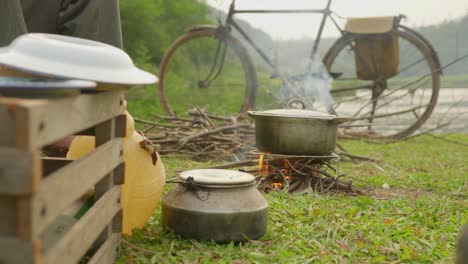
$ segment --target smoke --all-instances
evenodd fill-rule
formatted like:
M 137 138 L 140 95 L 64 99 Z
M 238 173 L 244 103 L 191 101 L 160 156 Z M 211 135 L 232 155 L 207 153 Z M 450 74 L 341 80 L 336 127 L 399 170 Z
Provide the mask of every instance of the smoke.
M 310 109 L 325 112 L 332 112 L 332 106 L 334 102 L 330 92 L 332 80 L 320 57 L 316 54 L 311 58 L 307 58 L 302 61 L 299 68 L 301 73 L 296 75 L 289 76 L 285 81 L 283 85 L 280 89 L 277 96 L 283 106 L 289 108 Z

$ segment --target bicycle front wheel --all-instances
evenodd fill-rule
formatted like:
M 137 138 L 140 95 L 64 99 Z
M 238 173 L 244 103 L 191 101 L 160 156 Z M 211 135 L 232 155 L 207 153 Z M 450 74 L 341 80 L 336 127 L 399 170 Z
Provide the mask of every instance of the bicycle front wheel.
M 363 35 L 346 34 L 334 43 L 324 58 L 324 63 L 329 72 L 334 76 L 331 93 L 335 101 L 333 108 L 338 115 L 349 116 L 355 119 L 342 131 L 350 136 L 379 138 L 400 139 L 408 136 L 421 127 L 431 114 L 436 104 L 440 86 L 440 70 L 437 62 L 437 58 L 430 46 L 415 35 L 401 28 L 388 33 L 389 37 L 396 37 L 399 44 L 399 66 L 397 71 L 389 77 L 383 77 L 377 73 L 375 78 L 366 78 L 358 77 L 358 64 L 355 60 L 362 59 L 362 54 L 358 54 L 357 41 Z M 376 64 L 377 58 L 367 58 L 367 64 Z M 378 65 L 373 70 L 378 69 Z
M 254 104 L 257 84 L 255 70 L 244 46 L 229 34 L 225 33 L 217 33 L 217 29 L 204 29 L 186 33 L 174 42 L 164 56 L 160 66 L 158 90 L 161 104 L 167 115 L 185 114 L 191 107 L 201 107 L 218 114 L 225 114 L 244 113 Z

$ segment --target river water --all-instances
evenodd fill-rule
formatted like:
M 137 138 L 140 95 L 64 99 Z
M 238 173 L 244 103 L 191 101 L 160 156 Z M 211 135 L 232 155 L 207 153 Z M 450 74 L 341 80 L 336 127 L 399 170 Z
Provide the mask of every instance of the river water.
M 439 95 L 437 105 L 428 121 L 423 126 L 420 130 L 426 130 L 435 127 L 439 124 L 443 123 L 450 122 L 450 125 L 440 130 L 440 132 L 450 133 L 459 132 L 468 132 L 468 88 L 441 88 Z
M 447 126 L 434 130 L 434 133 L 445 133 L 468 132 L 468 88 L 441 88 L 436 106 L 430 117 L 416 133 L 427 131 L 446 123 L 451 123 Z M 401 115 L 376 119 L 373 122 L 373 130 L 378 133 L 387 134 L 392 134 L 403 130 L 415 122 L 415 117 L 409 113 L 405 115 Z M 349 100 L 344 103 L 340 104 L 339 113 L 345 117 L 348 113 L 354 113 L 364 105 L 371 107 L 367 104 L 368 96 L 363 101 L 355 100 Z M 390 113 L 406 110 L 410 104 L 411 96 L 405 96 L 394 102 L 391 107 L 386 106 L 386 110 Z M 402 90 L 394 94 L 394 96 L 402 95 L 405 95 L 406 91 Z M 367 123 L 367 119 L 359 122 Z M 428 96 L 425 100 L 429 100 Z M 363 93 L 367 93 L 365 90 Z

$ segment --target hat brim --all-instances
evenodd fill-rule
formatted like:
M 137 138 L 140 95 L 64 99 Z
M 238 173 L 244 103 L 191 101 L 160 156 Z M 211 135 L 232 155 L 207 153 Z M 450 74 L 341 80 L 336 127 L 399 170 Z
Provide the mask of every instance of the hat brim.
M 115 68 L 102 68 L 95 66 L 87 66 L 75 65 L 54 60 L 49 60 L 38 57 L 33 57 L 16 52 L 7 47 L 5 48 L 0 48 L 0 65 L 33 74 L 70 79 L 77 79 L 93 81 L 101 83 L 128 85 L 141 85 L 152 84 L 158 82 L 158 78 L 156 76 L 141 70 L 135 67 L 129 69 Z
M 0 77 L 0 89 L 7 89 L 11 88 L 20 89 L 81 89 L 92 89 L 96 88 L 96 83 L 92 81 L 82 80 L 74 80 L 52 79 L 45 79 L 29 78 L 7 77 Z

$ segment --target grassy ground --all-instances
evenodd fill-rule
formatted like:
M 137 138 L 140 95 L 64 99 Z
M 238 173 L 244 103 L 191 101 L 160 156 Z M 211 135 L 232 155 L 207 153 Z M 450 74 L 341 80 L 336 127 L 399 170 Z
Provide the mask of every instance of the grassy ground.
M 356 186 L 367 191 L 370 195 L 357 197 L 309 194 L 293 195 L 280 192 L 264 194 L 270 205 L 268 231 L 259 241 L 251 241 L 237 245 L 183 240 L 171 232 L 160 228 L 160 207 L 156 210 L 153 217 L 143 230 L 136 230 L 133 236 L 124 238 L 123 253 L 118 263 L 313 263 L 397 263 L 401 262 L 420 263 L 453 263 L 457 234 L 468 218 L 468 161 L 468 135 L 452 135 L 449 139 L 463 142 L 464 146 L 454 144 L 427 136 L 389 145 L 378 145 L 355 141 L 341 142 L 351 153 L 379 158 L 382 163 L 339 163 L 340 173 L 346 173 Z M 171 177 L 175 170 L 199 167 L 207 164 L 182 159 L 163 157 Z M 167 184 L 166 191 L 173 187 Z

